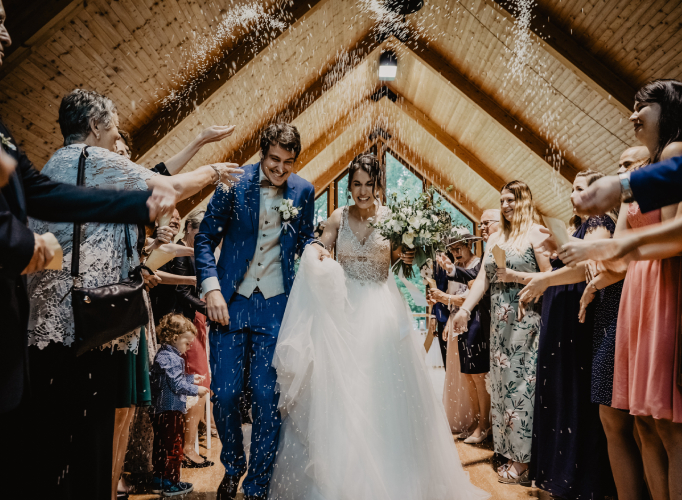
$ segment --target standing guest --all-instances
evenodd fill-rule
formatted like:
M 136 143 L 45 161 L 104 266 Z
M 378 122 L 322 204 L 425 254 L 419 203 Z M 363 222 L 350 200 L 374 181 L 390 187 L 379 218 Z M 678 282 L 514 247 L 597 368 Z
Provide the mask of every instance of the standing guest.
M 59 400 L 59 406 L 43 408 L 41 400 L 29 386 L 35 367 L 28 364 L 27 328 L 29 321 L 29 303 L 26 276 L 43 270 L 54 255 L 42 236 L 27 227 L 28 216 L 45 220 L 63 222 L 148 223 L 175 205 L 176 194 L 171 186 L 158 184 L 151 196 L 146 187 L 140 191 L 97 190 L 56 182 L 35 170 L 27 156 L 17 145 L 10 131 L 0 121 L 0 134 L 4 137 L 0 165 L 0 308 L 3 319 L 3 362 L 0 371 L 1 400 L 0 405 L 0 422 L 4 429 L 20 429 L 28 426 L 33 430 L 29 433 L 11 431 L 6 433 L 5 443 L 12 453 L 6 454 L 1 462 L 3 470 L 13 478 L 22 477 L 27 464 L 31 463 L 32 495 L 38 495 L 45 483 L 58 477 L 51 474 L 55 454 L 43 454 L 36 460 L 33 451 L 49 444 L 49 431 L 44 435 L 46 413 L 52 420 L 55 409 L 61 409 L 70 399 Z M 20 498 L 26 496 L 25 483 L 13 479 L 4 486 L 3 495 L 8 498 Z M 5 27 L 5 9 L 0 1 L 0 45 L 5 48 L 11 45 L 11 39 Z M 53 364 L 53 375 L 58 377 L 63 367 Z M 66 450 L 52 447 L 59 456 Z M 0 49 L 0 65 L 4 53 Z
M 547 271 L 551 269 L 548 255 L 544 252 L 543 245 L 547 236 L 536 222 L 537 216 L 529 187 L 521 181 L 512 181 L 502 188 L 500 196 L 502 218 L 500 231 L 490 237 L 484 258 L 485 273 L 479 273 L 466 300 L 454 317 L 453 324 L 454 333 L 464 332 L 475 307 L 490 287 L 491 293 L 491 315 L 490 368 L 493 438 L 495 451 L 507 457 L 509 461 L 498 469 L 499 481 L 503 483 L 530 485 L 528 467 L 531 460 L 531 451 L 536 380 L 537 351 L 540 328 L 540 307 L 536 304 L 531 304 L 523 310 L 520 306 L 518 296 L 522 288 L 539 271 Z M 497 267 L 491 251 L 498 244 L 506 253 L 506 268 Z
M 601 499 L 613 493 L 613 482 L 608 457 L 606 437 L 599 417 L 599 406 L 591 401 L 594 318 L 594 307 L 587 308 L 581 315 L 581 300 L 586 287 L 586 265 L 567 267 L 558 259 L 552 259 L 553 270 L 536 274 L 519 295 L 522 303 L 542 298 L 542 319 L 537 362 L 537 379 L 543 382 L 537 385 L 530 478 L 541 488 L 560 498 L 577 500 L 586 498 Z M 575 214 L 569 223 L 574 238 L 592 240 L 609 237 L 615 228 L 615 216 L 581 217 Z M 584 191 L 592 183 L 604 175 L 600 173 L 588 170 L 579 173 L 573 183 L 573 193 Z
M 649 152 L 645 146 L 634 146 L 626 149 L 621 155 L 619 159 L 619 163 L 618 174 L 620 174 L 633 171 L 649 163 Z M 578 208 L 574 205 L 574 213 L 577 213 Z M 576 201 L 580 199 L 579 195 L 574 197 Z M 613 206 L 617 206 L 615 203 Z
M 75 335 L 70 291 L 73 281 L 70 273 L 73 224 L 44 223 L 31 219 L 31 228 L 38 233 L 53 232 L 64 250 L 63 271 L 45 271 L 30 277 L 29 288 L 31 298 L 31 320 L 29 328 L 29 354 L 33 363 L 32 380 L 35 385 L 36 415 L 44 415 L 49 407 L 51 418 L 37 426 L 46 447 L 63 451 L 57 456 L 45 456 L 44 484 L 35 485 L 45 498 L 70 498 L 107 499 L 112 497 L 112 464 L 115 412 L 122 394 L 133 390 L 137 383 L 131 376 L 120 377 L 122 366 L 129 366 L 129 354 L 139 349 L 139 328 L 110 343 L 103 349 L 94 349 L 76 358 L 73 346 Z M 231 164 L 201 167 L 193 172 L 166 178 L 141 167 L 113 152 L 118 137 L 116 109 L 112 101 L 95 92 L 76 89 L 63 98 L 59 113 L 59 122 L 66 146 L 56 152 L 44 167 L 43 173 L 66 183 L 76 184 L 79 159 L 87 147 L 84 185 L 95 187 L 102 185 L 129 190 L 142 190 L 159 185 L 170 186 L 179 200 L 190 196 L 212 182 L 237 180 L 231 174 L 240 172 Z M 84 227 L 80 250 L 81 286 L 96 287 L 115 283 L 126 277 L 139 260 L 135 246 L 125 244 L 137 240 L 136 226 L 116 224 L 89 224 Z
M 679 323 L 681 313 L 682 257 L 670 255 L 662 247 L 659 252 L 648 255 L 651 260 L 630 262 L 624 283 L 617 328 L 612 407 L 626 410 L 635 417 L 636 425 L 641 438 L 643 463 L 648 485 L 654 498 L 682 498 L 682 477 L 679 473 L 679 466 L 682 460 L 682 392 L 680 388 Z M 682 155 L 682 83 L 672 80 L 657 80 L 641 88 L 635 96 L 635 110 L 629 120 L 633 121 L 636 138 L 649 149 L 651 163 Z M 637 203 L 631 203 L 621 211 L 615 235 L 617 239 L 630 228 L 637 228 L 682 218 L 682 205 L 671 205 L 643 214 Z
M 169 314 L 162 319 L 156 331 L 161 345 L 153 363 L 150 376 L 153 396 L 152 413 L 152 420 L 154 431 L 154 441 L 152 458 L 154 473 L 152 488 L 153 493 L 161 493 L 165 496 L 173 496 L 187 494 L 193 490 L 193 484 L 180 482 L 181 465 L 183 458 L 184 436 L 184 416 L 186 412 L 187 396 L 196 396 L 203 397 L 208 394 L 208 388 L 198 385 L 204 380 L 203 376 L 185 373 L 185 362 L 182 356 L 190 349 L 196 334 L 196 329 L 191 321 L 181 315 Z
M 212 389 L 214 396 L 214 416 L 222 444 L 221 460 L 225 467 L 225 475 L 218 490 L 217 500 L 234 500 L 241 477 L 247 470 L 243 441 L 239 405 L 245 381 L 252 390 L 253 427 L 248 473 L 243 483 L 245 499 L 265 499 L 272 474 L 281 423 L 275 386 L 277 375 L 272 362 L 281 323 L 294 279 L 294 255 L 303 253 L 305 246 L 313 241 L 314 187 L 292 172 L 301 148 L 300 136 L 296 128 L 288 124 L 280 123 L 267 126 L 261 137 L 261 162 L 244 167 L 245 174 L 234 189 L 217 191 L 210 202 L 195 241 L 197 273 L 207 304 L 208 316 L 215 326 L 210 338 Z M 296 216 L 286 218 L 276 209 L 286 200 L 301 211 Z M 218 264 L 213 254 L 221 241 L 223 245 Z M 245 360 L 250 357 L 250 369 L 245 371 Z M 323 245 L 320 251 L 329 256 Z
M 446 327 L 443 334 L 449 344 L 457 342 L 458 358 L 458 366 L 451 366 L 446 373 L 443 401 L 448 417 L 460 402 L 454 393 L 457 388 L 453 383 L 452 373 L 460 372 L 465 380 L 468 391 L 468 398 L 473 404 L 473 428 L 457 437 L 470 445 L 483 442 L 488 435 L 490 424 L 490 397 L 486 389 L 485 376 L 489 372 L 490 356 L 489 348 L 490 330 L 490 310 L 484 311 L 485 300 L 483 300 L 472 311 L 466 332 L 456 336 Z M 442 266 L 452 271 L 453 279 L 465 292 L 457 295 L 444 294 L 435 288 L 430 290 L 431 297 L 447 305 L 458 307 L 463 304 L 468 294 L 468 284 L 475 279 L 481 268 L 481 261 L 474 253 L 470 244 L 482 238 L 466 233 L 451 238 L 447 246 L 455 258 L 456 268 L 443 261 Z

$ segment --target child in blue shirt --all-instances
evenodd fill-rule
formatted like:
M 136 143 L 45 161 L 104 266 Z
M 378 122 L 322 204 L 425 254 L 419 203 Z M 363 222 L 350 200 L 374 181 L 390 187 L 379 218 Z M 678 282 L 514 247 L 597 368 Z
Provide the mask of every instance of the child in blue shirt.
M 181 315 L 169 314 L 163 317 L 157 328 L 157 335 L 161 346 L 157 353 L 150 371 L 150 378 L 152 393 L 151 415 L 154 432 L 154 440 L 152 457 L 154 476 L 153 492 L 167 496 L 183 495 L 193 490 L 193 484 L 180 482 L 180 474 L 184 444 L 184 415 L 186 411 L 186 396 L 201 396 L 207 395 L 208 389 L 198 385 L 205 377 L 185 373 L 185 360 L 180 356 L 189 350 L 196 334 L 196 329 L 192 322 Z

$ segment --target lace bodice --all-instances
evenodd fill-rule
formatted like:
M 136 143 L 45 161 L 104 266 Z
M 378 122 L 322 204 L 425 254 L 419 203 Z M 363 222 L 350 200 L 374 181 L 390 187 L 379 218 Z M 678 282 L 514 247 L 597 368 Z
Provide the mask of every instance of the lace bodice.
M 348 207 L 346 206 L 343 211 L 341 226 L 338 233 L 336 244 L 336 252 L 338 261 L 341 265 L 348 279 L 363 282 L 384 282 L 388 279 L 391 261 L 390 242 L 381 236 L 377 230 L 372 231 L 363 243 L 359 242 L 348 223 Z M 377 214 L 378 219 L 383 218 L 387 210 L 385 207 L 379 207 Z
M 29 344 L 44 348 L 50 341 L 71 345 L 75 338 L 70 289 L 74 283 L 70 274 L 73 230 L 73 223 L 47 222 L 30 218 L 29 225 L 32 231 L 39 234 L 50 232 L 55 235 L 64 252 L 62 271 L 43 271 L 29 276 L 28 283 L 31 310 L 29 322 Z M 81 225 L 80 271 L 83 287 L 97 287 L 117 282 L 126 277 L 129 271 L 140 262 L 134 243 L 137 239 L 137 227 L 133 225 L 106 223 L 87 223 Z M 147 190 L 146 180 L 156 174 L 120 156 L 100 147 L 89 147 L 85 170 L 85 186 L 129 190 Z M 55 181 L 76 185 L 79 155 L 85 145 L 77 144 L 58 149 L 41 171 Z M 125 350 L 136 350 L 138 345 L 139 329 L 114 341 L 110 346 Z M 133 256 L 129 259 L 126 253 L 125 230 L 128 230 L 133 244 Z

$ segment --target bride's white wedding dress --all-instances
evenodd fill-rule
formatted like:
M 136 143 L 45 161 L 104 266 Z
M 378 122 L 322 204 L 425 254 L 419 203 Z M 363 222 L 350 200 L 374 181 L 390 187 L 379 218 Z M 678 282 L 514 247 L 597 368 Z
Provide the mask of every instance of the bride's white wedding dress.
M 282 324 L 273 363 L 277 370 L 283 420 L 278 450 L 268 498 L 274 500 L 445 500 L 488 498 L 488 494 L 472 485 L 460 462 L 442 405 L 435 395 L 424 361 L 407 332 L 412 327 L 409 312 L 390 274 L 390 244 L 375 231 L 361 244 L 348 226 L 346 208 L 337 239 L 336 250 L 338 262 L 331 259 L 317 260 L 312 252 L 304 251 Z

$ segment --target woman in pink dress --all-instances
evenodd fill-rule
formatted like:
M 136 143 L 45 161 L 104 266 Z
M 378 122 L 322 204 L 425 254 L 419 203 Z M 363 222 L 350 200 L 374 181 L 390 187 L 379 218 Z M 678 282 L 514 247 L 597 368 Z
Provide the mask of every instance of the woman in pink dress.
M 640 260 L 630 262 L 624 284 L 617 327 L 612 407 L 629 411 L 634 416 L 642 444 L 642 455 L 647 481 L 654 500 L 682 497 L 682 392 L 678 382 L 680 371 L 680 329 L 682 290 L 682 256 L 671 255 L 662 248 L 642 247 Z M 634 126 L 636 138 L 650 151 L 650 162 L 655 162 L 682 155 L 682 83 L 671 80 L 657 80 L 641 88 L 635 96 L 635 109 L 630 119 Z M 626 231 L 672 219 L 682 217 L 682 203 L 643 214 L 635 202 L 622 207 L 614 237 L 622 236 Z

